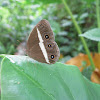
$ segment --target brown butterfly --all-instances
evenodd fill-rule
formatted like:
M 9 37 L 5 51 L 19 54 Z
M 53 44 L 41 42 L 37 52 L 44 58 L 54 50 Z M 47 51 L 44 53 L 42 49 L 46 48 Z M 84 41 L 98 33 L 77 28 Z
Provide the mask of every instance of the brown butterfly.
M 56 42 L 55 41 L 54 35 L 49 23 L 47 20 L 44 19 L 40 21 L 34 28 L 30 34 L 27 42 L 27 52 L 28 56 L 40 62 L 45 63 L 52 64 L 54 63 L 59 59 L 60 53 L 59 49 Z

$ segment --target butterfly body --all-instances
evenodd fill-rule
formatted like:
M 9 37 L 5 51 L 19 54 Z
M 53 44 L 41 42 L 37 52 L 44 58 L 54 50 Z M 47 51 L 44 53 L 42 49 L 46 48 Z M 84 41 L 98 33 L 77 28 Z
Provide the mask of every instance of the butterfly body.
M 34 28 L 29 36 L 27 43 L 27 52 L 28 56 L 29 56 L 34 59 L 40 62 L 45 63 L 51 64 L 55 63 L 58 59 L 60 55 L 59 49 L 55 41 L 54 35 L 52 30 L 51 29 L 50 25 L 48 21 L 44 19 L 45 20 L 41 20 Z

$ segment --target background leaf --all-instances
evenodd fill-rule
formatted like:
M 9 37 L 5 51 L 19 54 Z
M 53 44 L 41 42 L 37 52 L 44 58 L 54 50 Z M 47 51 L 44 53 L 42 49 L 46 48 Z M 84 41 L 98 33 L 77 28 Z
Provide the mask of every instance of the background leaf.
M 50 65 L 37 62 L 30 58 L 25 56 L 13 56 L 9 55 L 11 56 L 5 56 L 7 57 L 3 58 L 2 64 L 1 75 L 1 99 L 4 100 L 63 100 L 61 99 L 68 100 L 99 100 L 100 96 L 100 85 L 93 83 L 89 81 L 81 75 L 80 71 L 79 70 L 76 66 L 61 64 L 63 63 L 58 63 Z
M 54 3 L 61 3 L 61 0 L 40 0 L 42 1 L 38 0 L 30 1 L 31 0 L 27 0 L 25 1 L 29 4 L 32 3 L 37 4 L 41 3 L 45 4 Z
M 98 41 L 100 41 L 100 29 L 99 28 L 95 28 L 95 29 L 90 30 L 81 35 L 78 36 L 82 36 L 87 38 L 91 40 Z
M 91 80 L 91 76 L 92 72 L 91 66 L 88 67 L 87 66 L 84 70 L 83 68 L 82 74 L 90 80 Z

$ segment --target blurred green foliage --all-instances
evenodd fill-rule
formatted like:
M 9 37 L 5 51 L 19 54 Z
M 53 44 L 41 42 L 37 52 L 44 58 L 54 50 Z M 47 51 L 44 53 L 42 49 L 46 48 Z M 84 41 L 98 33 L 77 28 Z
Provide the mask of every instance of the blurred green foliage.
M 16 48 L 22 41 L 26 41 L 28 37 L 29 34 L 34 26 L 42 19 L 47 19 L 50 23 L 54 33 L 55 33 L 55 38 L 60 48 L 61 53 L 65 56 L 75 56 L 79 53 L 82 52 L 84 53 L 85 52 L 83 48 L 82 44 L 79 38 L 76 30 L 72 22 L 71 18 L 66 11 L 63 4 L 62 4 L 61 0 L 34 0 L 1 0 L 0 3 L 0 54 L 4 53 L 7 54 L 13 54 L 17 51 Z M 84 32 L 88 30 L 96 27 L 96 19 L 95 4 L 94 0 L 81 0 L 83 1 L 77 0 L 73 0 L 73 2 L 70 2 L 70 0 L 67 0 L 68 3 L 73 13 L 75 18 L 76 18 L 78 23 L 81 27 L 82 31 Z M 91 43 L 91 41 L 87 40 L 87 42 L 91 52 L 93 52 L 97 51 L 97 46 L 96 48 L 97 42 Z

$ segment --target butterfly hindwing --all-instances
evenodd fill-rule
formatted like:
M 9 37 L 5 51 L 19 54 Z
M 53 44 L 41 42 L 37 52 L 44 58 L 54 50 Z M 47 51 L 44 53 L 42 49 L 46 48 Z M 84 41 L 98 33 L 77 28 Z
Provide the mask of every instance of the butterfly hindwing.
M 41 50 L 39 44 L 34 45 L 30 50 L 29 50 L 27 54 L 32 58 L 33 58 L 38 61 L 41 62 L 46 63 L 45 59 Z

